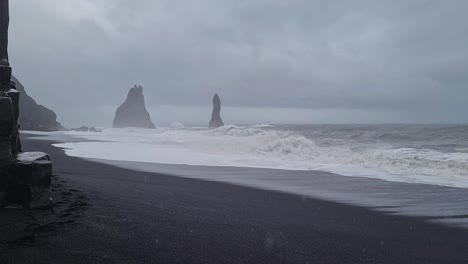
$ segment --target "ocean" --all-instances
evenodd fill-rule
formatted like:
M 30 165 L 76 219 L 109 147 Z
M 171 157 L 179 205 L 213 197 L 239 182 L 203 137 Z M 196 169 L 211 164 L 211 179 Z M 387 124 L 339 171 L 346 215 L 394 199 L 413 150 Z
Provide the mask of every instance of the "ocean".
M 201 127 L 185 127 L 180 123 L 172 126 L 153 129 L 139 129 L 135 128 L 117 129 L 105 129 L 101 132 L 64 132 L 68 135 L 87 140 L 83 142 L 75 142 L 59 143 L 54 145 L 65 149 L 68 155 L 85 158 L 119 161 L 132 161 L 163 164 L 174 164 L 252 168 L 263 168 L 302 171 L 321 171 L 334 173 L 346 176 L 373 178 L 396 182 L 419 183 L 455 187 L 468 188 L 468 125 L 286 125 L 251 125 L 245 126 L 229 125 L 215 129 L 209 129 Z

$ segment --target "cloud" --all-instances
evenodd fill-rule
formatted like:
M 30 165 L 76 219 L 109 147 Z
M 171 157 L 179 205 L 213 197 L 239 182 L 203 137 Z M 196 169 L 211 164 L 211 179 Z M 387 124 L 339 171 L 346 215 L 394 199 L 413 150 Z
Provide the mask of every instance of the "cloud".
M 225 104 L 234 107 L 293 109 L 347 109 L 367 112 L 385 123 L 389 115 L 381 113 L 395 110 L 390 121 L 407 120 L 408 116 L 413 116 L 416 123 L 421 115 L 434 117 L 433 122 L 467 122 L 468 118 L 458 113 L 467 113 L 468 79 L 465 71 L 468 66 L 468 53 L 466 27 L 468 22 L 464 13 L 468 5 L 465 1 L 413 0 L 358 0 L 349 2 L 322 0 L 207 0 L 193 1 L 147 0 L 134 1 L 112 0 L 80 0 L 43 1 L 16 0 L 11 3 L 12 12 L 10 56 L 16 73 L 36 99 L 54 109 L 69 122 L 87 122 L 80 112 L 94 112 L 96 123 L 109 124 L 112 117 L 106 109 L 119 106 L 129 87 L 136 83 L 144 85 L 148 105 L 158 109 L 158 105 L 172 105 L 176 107 L 207 107 L 214 92 L 220 93 Z M 271 114 L 280 122 L 285 121 L 283 115 Z M 241 110 L 235 120 L 242 120 Z M 327 115 L 331 122 L 335 121 L 333 115 Z

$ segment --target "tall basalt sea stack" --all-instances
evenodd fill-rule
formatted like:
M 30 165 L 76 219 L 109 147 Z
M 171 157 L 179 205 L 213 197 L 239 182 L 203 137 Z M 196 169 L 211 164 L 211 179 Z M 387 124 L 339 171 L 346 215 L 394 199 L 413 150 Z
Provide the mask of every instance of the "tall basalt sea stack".
M 215 128 L 219 127 L 224 126 L 224 124 L 222 120 L 220 115 L 221 109 L 221 101 L 219 96 L 217 95 L 219 94 L 215 94 L 213 98 L 213 108 L 211 122 L 210 120 L 209 127 L 211 128 Z
M 135 85 L 129 92 L 127 98 L 123 104 L 117 109 L 113 123 L 114 128 L 134 127 L 143 128 L 155 128 L 155 126 L 151 120 L 151 118 L 146 108 L 145 103 L 143 92 L 143 87 Z
M 40 152 L 32 152 L 24 153 L 22 152 L 17 123 L 20 111 L 19 106 L 20 92 L 16 90 L 15 84 L 12 81 L 12 69 L 8 61 L 9 0 L 0 0 L 0 206 L 5 206 L 9 204 L 20 204 L 28 208 L 32 208 L 49 206 L 51 201 L 50 197 L 51 193 L 50 187 L 52 172 L 52 164 L 47 154 Z

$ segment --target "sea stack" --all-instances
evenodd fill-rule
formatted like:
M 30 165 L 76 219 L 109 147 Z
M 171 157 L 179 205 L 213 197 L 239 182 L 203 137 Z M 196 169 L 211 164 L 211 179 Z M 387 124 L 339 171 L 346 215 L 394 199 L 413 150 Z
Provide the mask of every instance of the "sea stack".
M 219 127 L 224 126 L 224 124 L 222 120 L 220 115 L 221 109 L 221 101 L 219 96 L 217 95 L 219 94 L 215 94 L 213 98 L 213 108 L 212 117 L 210 122 L 209 125 L 210 128 L 215 128 Z
M 18 122 L 22 130 L 45 131 L 56 131 L 64 129 L 62 125 L 57 121 L 57 116 L 55 112 L 43 106 L 36 103 L 36 101 L 27 94 L 23 85 L 12 75 L 12 84 L 21 94 L 19 99 L 19 103 L 21 110 L 19 113 L 19 118 Z
M 134 127 L 143 128 L 155 128 L 155 125 L 152 123 L 151 118 L 145 106 L 145 102 L 143 92 L 143 87 L 135 85 L 129 92 L 127 98 L 123 104 L 117 109 L 113 123 L 114 128 Z

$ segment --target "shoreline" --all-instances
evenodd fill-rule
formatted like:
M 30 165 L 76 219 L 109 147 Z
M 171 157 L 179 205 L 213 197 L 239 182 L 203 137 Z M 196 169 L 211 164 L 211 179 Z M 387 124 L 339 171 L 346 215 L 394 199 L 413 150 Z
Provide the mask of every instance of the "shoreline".
M 269 137 L 276 137 L 275 145 L 271 146 L 261 140 L 256 141 L 258 136 L 243 138 L 244 133 L 248 133 L 248 129 L 235 132 L 222 130 L 221 136 L 214 132 L 193 130 L 171 130 L 171 128 L 161 128 L 153 131 L 141 130 L 133 131 L 105 129 L 101 133 L 59 132 L 55 133 L 25 132 L 44 136 L 49 139 L 61 142 L 54 145 L 65 149 L 68 155 L 93 160 L 114 160 L 122 163 L 135 162 L 157 164 L 172 164 L 176 166 L 182 166 L 186 165 L 200 167 L 244 168 L 306 172 L 324 172 L 340 176 L 356 177 L 403 183 L 432 185 L 457 188 L 468 188 L 468 182 L 466 177 L 466 169 L 461 168 L 461 157 L 454 153 L 429 148 L 425 150 L 431 153 L 418 152 L 419 147 L 404 147 L 396 143 L 395 147 L 402 156 L 394 160 L 397 156 L 393 148 L 374 148 L 375 153 L 356 151 L 356 155 L 347 152 L 352 150 L 345 147 L 341 150 L 333 148 L 317 148 L 313 140 L 299 133 L 285 138 L 278 138 L 277 132 L 264 136 Z M 236 154 L 235 147 L 231 143 L 224 145 L 220 142 L 231 141 L 230 132 L 241 137 L 234 136 L 236 144 L 240 146 L 240 152 Z M 250 150 L 245 149 L 245 143 L 250 140 L 255 140 L 255 144 Z M 305 150 L 295 144 L 295 140 L 304 141 Z M 333 155 L 331 159 L 325 161 L 319 157 Z M 192 137 L 204 143 L 200 145 L 195 144 Z M 306 154 L 318 157 L 302 159 Z M 183 138 L 189 137 L 179 145 L 179 137 Z M 283 156 L 290 151 L 293 157 Z M 356 148 L 367 148 L 357 143 Z M 444 162 L 451 165 L 443 169 Z M 389 164 L 394 162 L 400 165 L 394 166 Z M 353 163 L 356 158 L 360 164 Z M 128 137 L 128 142 L 121 137 Z M 347 153 L 345 159 L 343 154 L 336 153 Z M 213 146 L 214 142 L 221 146 Z M 350 142 L 348 148 L 353 148 Z M 453 171 L 447 168 L 453 166 Z M 257 142 L 264 142 L 256 146 Z M 434 160 L 429 157 L 435 155 Z M 207 148 L 203 147 L 206 143 Z
M 397 182 L 371 178 L 347 176 L 321 171 L 294 171 L 275 169 L 228 167 L 185 165 L 161 164 L 143 162 L 90 159 L 83 159 L 89 161 L 146 173 L 161 173 L 169 176 L 231 184 L 233 185 L 261 190 L 278 192 L 286 194 L 337 202 L 352 206 L 359 206 L 384 213 L 420 217 L 426 220 L 468 229 L 468 189 L 459 187 L 450 187 L 426 184 Z M 442 194 L 445 199 L 439 199 Z
M 134 161 L 107 160 L 76 157 L 84 160 L 113 166 L 123 169 L 127 169 L 142 172 L 163 174 L 171 176 L 208 181 L 212 181 L 265 190 L 274 191 L 283 193 L 327 200 L 347 204 L 353 206 L 360 206 L 385 213 L 420 217 L 426 220 L 453 226 L 462 227 L 468 229 L 468 197 L 468 188 L 384 180 L 370 177 L 354 176 L 347 176 L 324 171 L 302 170 L 292 170 L 264 168 L 170 164 L 153 163 Z M 74 142 L 89 142 L 90 140 L 79 138 L 64 134 L 39 136 L 32 134 L 33 138 L 47 141 Z
M 203 180 L 170 176 L 163 174 L 136 171 L 66 156 L 62 149 L 51 146 L 51 141 L 27 139 L 23 140 L 25 149 L 39 149 L 49 153 L 54 163 L 54 173 L 88 198 L 91 206 L 82 212 L 78 221 L 71 226 L 55 230 L 51 236 L 40 238 L 30 247 L 9 249 L 0 255 L 8 263 L 178 263 L 463 263 L 468 257 L 465 248 L 468 230 L 425 222 L 423 217 L 395 216 L 357 206 L 353 206 L 309 197 Z

